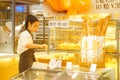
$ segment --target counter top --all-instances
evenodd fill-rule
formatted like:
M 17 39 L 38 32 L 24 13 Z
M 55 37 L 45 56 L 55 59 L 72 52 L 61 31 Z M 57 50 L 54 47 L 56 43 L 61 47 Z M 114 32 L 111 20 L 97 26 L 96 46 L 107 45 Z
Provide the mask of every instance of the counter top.
M 19 54 L 10 54 L 0 53 L 0 59 L 5 58 L 18 57 L 19 57 Z

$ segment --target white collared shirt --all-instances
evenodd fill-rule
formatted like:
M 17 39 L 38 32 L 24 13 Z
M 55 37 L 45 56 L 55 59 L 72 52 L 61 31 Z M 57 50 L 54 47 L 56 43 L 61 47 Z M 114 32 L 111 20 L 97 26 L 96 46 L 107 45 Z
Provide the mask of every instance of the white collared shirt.
M 24 31 L 20 34 L 20 36 L 18 42 L 17 53 L 21 54 L 23 52 L 27 50 L 29 49 L 24 46 L 27 46 L 25 45 L 29 43 L 32 44 L 33 42 L 33 40 L 31 34 L 26 30 Z

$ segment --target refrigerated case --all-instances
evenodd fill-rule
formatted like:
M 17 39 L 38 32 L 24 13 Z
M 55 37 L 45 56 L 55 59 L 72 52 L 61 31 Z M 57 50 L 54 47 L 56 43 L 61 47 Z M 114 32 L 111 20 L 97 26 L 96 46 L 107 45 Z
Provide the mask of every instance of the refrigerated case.
M 81 28 L 82 30 L 82 22 L 78 20 L 75 20 L 69 21 L 69 27 L 65 28 L 66 27 L 62 28 L 56 26 L 51 28 L 49 28 L 49 50 L 47 55 L 43 55 L 38 57 L 38 61 L 41 62 L 46 63 L 48 64 L 50 60 L 54 58 L 58 60 L 62 60 L 62 66 L 66 66 L 67 61 L 68 62 L 72 62 L 72 65 L 79 65 L 79 67 L 85 67 L 90 68 L 90 65 L 93 63 L 85 62 L 84 64 L 80 64 L 81 58 L 81 38 L 83 34 Z M 96 67 L 99 68 L 111 68 L 115 69 L 115 80 L 119 80 L 119 73 L 120 75 L 119 67 L 120 61 L 119 63 L 120 47 L 120 42 L 119 44 L 120 39 L 119 35 L 120 31 L 119 20 L 110 19 L 108 23 L 108 27 L 104 38 L 104 44 L 102 49 L 104 50 L 103 57 L 103 62 L 101 62 L 100 63 L 101 59 L 97 62 L 99 62 L 97 65 L 100 65 Z M 96 62 L 92 62 L 94 63 L 96 64 Z M 94 21 L 97 22 L 97 20 Z M 86 65 L 88 66 L 83 66 Z M 99 55 L 95 55 L 97 56 Z M 100 57 L 96 57 L 98 58 Z M 93 58 L 92 60 L 94 60 Z
M 16 80 L 20 79 L 21 80 L 25 79 L 32 80 L 34 79 L 39 80 L 68 80 L 81 80 L 79 79 L 86 80 L 119 80 L 119 47 L 118 42 L 119 44 L 119 39 L 118 39 L 119 34 L 115 32 L 119 31 L 120 34 L 120 30 L 118 26 L 118 21 L 116 20 L 110 20 L 109 23 L 108 30 L 106 34 L 105 42 L 105 46 L 104 46 L 107 51 L 106 50 L 105 63 L 105 67 L 103 68 L 97 68 L 94 73 L 90 71 L 90 67 L 87 68 L 79 66 L 78 68 L 79 62 L 79 57 L 81 48 L 79 45 L 79 48 L 74 48 L 74 47 L 76 43 L 80 43 L 79 40 L 81 40 L 81 36 L 80 38 L 81 32 L 81 26 L 80 28 L 81 23 L 78 23 L 77 24 L 77 25 L 79 24 L 79 26 L 75 26 L 72 25 L 71 27 L 67 28 L 51 28 L 51 32 L 49 35 L 49 50 L 48 54 L 43 53 L 39 52 L 38 51 L 38 55 L 36 57 L 38 62 L 42 63 L 46 63 L 48 65 L 46 69 L 40 69 L 40 65 L 36 67 L 39 69 L 33 68 L 31 68 L 22 73 L 16 75 L 11 78 L 11 80 Z M 50 69 L 49 66 L 49 62 L 51 59 L 62 60 L 63 62 L 61 67 L 59 68 Z M 67 62 L 71 62 L 73 63 L 72 66 L 73 66 L 72 69 L 68 69 L 66 68 L 66 64 Z M 108 44 L 111 46 L 117 46 L 111 51 L 106 49 L 108 45 L 106 44 Z M 64 44 L 64 40 L 66 41 L 64 45 L 65 45 L 64 48 L 59 48 L 59 44 L 63 42 Z M 108 38 L 110 38 L 110 41 L 113 40 L 115 40 L 116 45 L 113 41 L 112 42 L 109 42 L 114 44 L 112 44 L 106 43 L 108 42 Z M 69 45 L 67 48 L 67 42 L 72 42 L 72 44 L 69 44 Z M 70 38 L 75 35 L 75 36 L 76 39 Z M 111 31 L 111 26 L 112 28 L 113 31 Z M 75 25 L 76 25 L 76 23 L 75 21 L 74 24 Z M 115 34 L 114 36 L 113 38 L 113 34 Z M 70 45 L 71 45 L 73 46 L 69 47 Z M 111 36 L 110 34 L 111 32 Z M 112 37 L 113 39 L 111 39 Z M 71 35 L 68 35 L 69 34 Z M 66 37 L 67 36 L 69 37 Z M 42 54 L 39 54 L 40 53 Z
M 57 70 L 43 69 L 29 69 L 21 73 L 16 75 L 9 80 L 115 80 L 115 76 L 113 76 L 114 72 L 114 70 L 112 69 L 102 69 L 98 70 L 95 72 L 87 72 L 87 71 L 85 68 L 86 72 L 85 73 L 84 69 L 79 70 L 75 71 L 65 70 L 61 70 L 55 69 Z

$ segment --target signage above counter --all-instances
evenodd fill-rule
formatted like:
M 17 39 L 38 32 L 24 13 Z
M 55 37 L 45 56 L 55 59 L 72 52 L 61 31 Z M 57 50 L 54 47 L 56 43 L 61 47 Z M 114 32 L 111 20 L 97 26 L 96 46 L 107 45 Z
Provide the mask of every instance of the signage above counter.
M 106 13 L 110 13 L 112 16 L 112 18 L 117 19 L 119 19 L 120 17 L 120 13 L 119 15 L 120 11 L 120 0 L 91 0 L 90 5 L 90 7 L 88 8 L 91 8 L 83 13 L 76 12 L 76 11 L 78 7 L 78 10 L 81 5 L 77 5 L 77 4 L 76 2 L 76 7 L 73 9 L 71 9 L 71 14 L 68 14 L 68 11 L 69 9 L 66 11 L 61 12 L 57 11 L 56 11 L 51 7 L 53 6 L 51 6 L 45 2 L 43 4 L 43 9 L 44 11 L 43 12 L 44 16 L 48 17 L 52 16 L 56 17 L 57 16 L 69 15 L 67 16 L 72 15 L 76 15 L 91 14 Z M 73 0 L 69 0 L 71 1 Z M 75 8 L 76 10 L 74 10 Z
M 120 0 L 92 0 L 92 6 L 90 12 L 91 13 L 95 13 L 93 12 L 98 13 L 103 13 L 108 12 L 106 13 L 110 12 L 108 13 L 120 12 Z M 111 11 L 111 9 L 112 9 L 112 10 Z

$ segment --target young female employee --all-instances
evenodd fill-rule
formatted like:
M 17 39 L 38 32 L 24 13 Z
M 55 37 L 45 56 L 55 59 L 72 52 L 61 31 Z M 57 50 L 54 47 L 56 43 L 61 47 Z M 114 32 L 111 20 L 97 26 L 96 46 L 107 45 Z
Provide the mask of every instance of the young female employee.
M 17 53 L 21 54 L 20 55 L 19 68 L 19 72 L 22 72 L 31 67 L 33 63 L 35 60 L 34 53 L 34 49 L 37 48 L 42 49 L 46 49 L 47 47 L 47 45 L 45 44 L 42 45 L 36 44 L 33 43 L 32 34 L 34 32 L 36 32 L 40 24 L 39 20 L 33 15 L 29 15 L 26 17 L 25 24 L 25 30 L 20 33 L 20 36 L 18 42 Z

